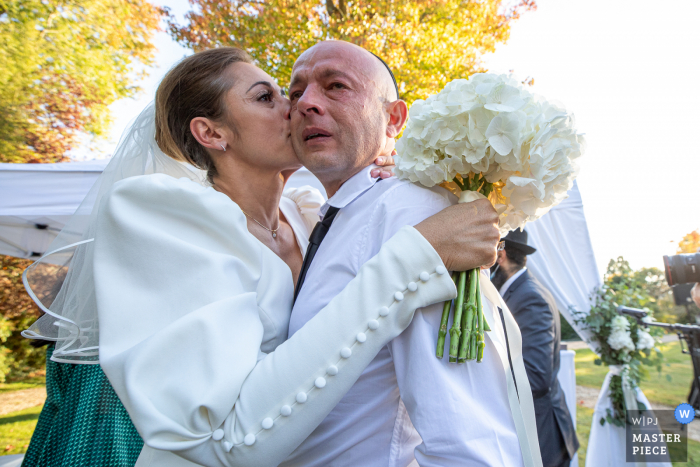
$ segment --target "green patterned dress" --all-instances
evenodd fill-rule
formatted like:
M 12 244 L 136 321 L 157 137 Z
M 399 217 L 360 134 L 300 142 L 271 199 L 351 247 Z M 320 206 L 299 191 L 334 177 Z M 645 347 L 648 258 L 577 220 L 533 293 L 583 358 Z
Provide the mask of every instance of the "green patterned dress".
M 22 466 L 27 467 L 53 467 L 72 466 L 109 467 L 133 467 L 143 446 L 143 442 L 131 421 L 128 414 L 99 365 L 78 365 L 54 362 L 50 360 L 54 347 L 47 348 L 47 372 L 46 379 L 47 397 Z

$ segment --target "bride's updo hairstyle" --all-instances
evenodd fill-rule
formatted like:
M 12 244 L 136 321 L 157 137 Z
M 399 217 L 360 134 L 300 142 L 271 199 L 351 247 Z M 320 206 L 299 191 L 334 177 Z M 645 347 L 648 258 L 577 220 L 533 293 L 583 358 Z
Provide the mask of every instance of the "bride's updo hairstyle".
M 230 74 L 224 73 L 231 64 L 239 62 L 251 63 L 252 59 L 244 50 L 231 47 L 222 47 L 199 52 L 185 58 L 168 72 L 160 84 L 156 93 L 156 132 L 155 139 L 160 149 L 167 155 L 178 161 L 187 162 L 200 169 L 206 171 L 208 179 L 211 183 L 217 172 L 214 163 L 206 148 L 197 141 L 190 130 L 190 122 L 197 117 L 203 117 L 218 122 L 224 117 L 225 109 L 224 95 L 234 84 Z

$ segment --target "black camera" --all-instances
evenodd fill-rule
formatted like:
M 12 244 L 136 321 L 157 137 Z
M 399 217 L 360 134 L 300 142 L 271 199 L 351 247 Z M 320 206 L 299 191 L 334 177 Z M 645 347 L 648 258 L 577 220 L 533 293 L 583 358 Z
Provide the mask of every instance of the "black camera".
M 681 284 L 700 282 L 700 253 L 693 254 L 682 254 L 671 256 L 663 256 L 664 263 L 665 275 L 669 286 L 673 286 Z

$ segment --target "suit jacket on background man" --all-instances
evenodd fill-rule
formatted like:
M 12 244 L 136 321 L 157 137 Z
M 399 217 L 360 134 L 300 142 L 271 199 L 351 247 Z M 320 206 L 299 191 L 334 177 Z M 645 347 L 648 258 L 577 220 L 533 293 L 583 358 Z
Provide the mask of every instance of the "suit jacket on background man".
M 503 296 L 521 330 L 523 346 L 523 357 L 528 377 L 530 381 L 536 414 L 538 435 L 544 467 L 558 467 L 565 463 L 567 455 L 569 459 L 573 458 L 579 446 L 571 416 L 566 404 L 564 393 L 557 378 L 560 365 L 560 318 L 552 294 L 526 270 L 523 274 L 512 283 Z

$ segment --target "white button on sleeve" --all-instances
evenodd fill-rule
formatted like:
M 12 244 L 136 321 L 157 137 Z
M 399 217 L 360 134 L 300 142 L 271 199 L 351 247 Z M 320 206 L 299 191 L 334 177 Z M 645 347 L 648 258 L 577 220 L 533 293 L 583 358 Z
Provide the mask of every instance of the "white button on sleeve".
M 244 441 L 245 445 L 250 446 L 254 444 L 256 440 L 256 438 L 254 434 L 250 433 L 245 436 Z
M 380 308 L 379 312 L 380 316 L 384 317 L 388 316 L 390 312 L 388 307 L 384 306 L 385 307 Z
M 442 265 L 438 265 L 436 269 L 437 274 L 442 275 L 444 275 L 446 272 L 447 274 L 447 269 Z
M 296 401 L 300 404 L 302 404 L 306 402 L 307 400 L 307 394 L 304 392 L 299 392 L 296 396 Z
M 350 348 L 346 347 L 342 349 L 340 353 L 341 353 L 341 357 L 346 359 L 351 357 L 350 356 L 352 355 L 352 351 Z
M 374 330 L 378 329 L 379 325 L 379 323 L 378 321 L 373 319 L 368 322 L 368 325 L 369 329 Z
M 274 424 L 274 422 L 272 418 L 268 417 L 262 421 L 262 425 L 263 429 L 269 430 Z
M 339 370 L 338 370 L 337 366 L 333 365 L 329 366 L 326 372 L 328 375 L 333 376 L 337 375 Z
M 394 295 L 394 297 L 396 301 L 400 301 L 404 299 L 404 297 L 403 293 L 399 292 L 396 292 Z
M 409 291 L 414 292 L 416 291 L 418 287 L 416 283 L 414 282 L 410 282 L 407 287 Z
M 212 435 L 212 439 L 215 441 L 220 441 L 224 436 L 224 432 L 222 429 L 218 429 L 214 431 Z
M 356 338 L 357 342 L 362 343 L 364 343 L 366 340 L 367 339 L 365 333 L 361 332 L 357 334 Z
M 318 377 L 315 381 L 314 385 L 316 386 L 314 387 L 321 389 L 325 387 L 326 386 L 326 382 L 325 378 L 321 377 Z
M 291 416 L 292 411 L 291 407 L 288 405 L 283 405 L 280 410 L 280 414 L 285 417 L 288 417 L 290 414 Z
M 430 279 L 430 274 L 425 271 L 424 271 L 420 273 L 420 277 L 419 275 L 421 281 L 426 282 Z

